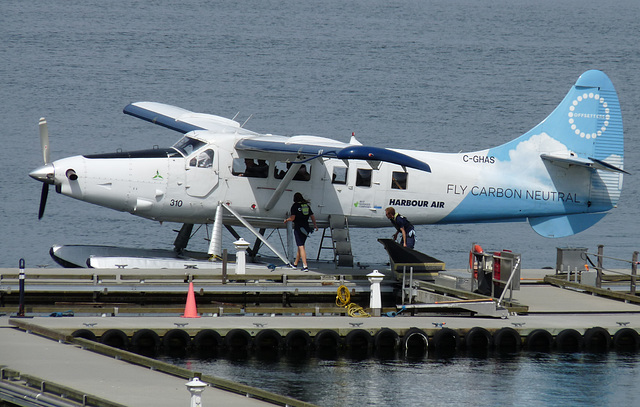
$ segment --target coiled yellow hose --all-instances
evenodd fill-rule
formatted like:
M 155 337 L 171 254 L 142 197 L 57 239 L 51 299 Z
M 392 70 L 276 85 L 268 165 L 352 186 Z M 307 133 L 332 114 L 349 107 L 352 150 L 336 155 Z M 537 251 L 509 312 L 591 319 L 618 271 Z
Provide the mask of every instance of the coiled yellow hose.
M 364 311 L 364 309 L 356 304 L 350 302 L 350 294 L 349 290 L 346 286 L 342 285 L 338 287 L 336 299 L 336 306 L 347 308 L 347 314 L 352 317 L 370 317 L 370 315 Z

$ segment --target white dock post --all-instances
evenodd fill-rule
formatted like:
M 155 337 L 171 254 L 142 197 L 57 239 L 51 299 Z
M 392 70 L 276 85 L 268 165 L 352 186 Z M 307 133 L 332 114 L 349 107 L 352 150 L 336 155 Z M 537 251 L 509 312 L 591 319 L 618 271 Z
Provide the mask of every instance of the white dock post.
M 375 270 L 371 273 L 367 274 L 367 276 L 371 284 L 370 301 L 370 308 L 372 311 L 373 316 L 380 316 L 382 308 L 381 291 L 381 287 L 380 283 L 382 282 L 384 275 L 377 270 Z
M 191 395 L 190 403 L 190 407 L 202 407 L 201 397 L 201 393 L 204 391 L 208 384 L 201 382 L 198 377 L 194 377 L 191 381 L 185 384 Z
M 240 240 L 234 242 L 235 247 L 237 251 L 236 254 L 236 274 L 246 274 L 246 250 L 249 248 L 250 244 L 242 238 L 238 239 Z

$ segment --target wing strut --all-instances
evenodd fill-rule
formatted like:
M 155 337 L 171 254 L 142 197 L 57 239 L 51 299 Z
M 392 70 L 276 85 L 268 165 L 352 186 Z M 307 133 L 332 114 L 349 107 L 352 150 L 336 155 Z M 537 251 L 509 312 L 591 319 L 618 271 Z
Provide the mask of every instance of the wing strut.
M 292 164 L 274 192 L 267 203 L 264 207 L 265 210 L 268 211 L 273 208 L 280 198 L 293 178 L 298 172 L 303 162 L 298 162 Z
M 264 236 L 259 233 L 254 227 L 239 214 L 225 203 L 220 204 L 227 210 L 235 217 L 249 230 L 259 239 L 275 254 L 288 266 L 291 266 L 290 261 L 269 243 Z

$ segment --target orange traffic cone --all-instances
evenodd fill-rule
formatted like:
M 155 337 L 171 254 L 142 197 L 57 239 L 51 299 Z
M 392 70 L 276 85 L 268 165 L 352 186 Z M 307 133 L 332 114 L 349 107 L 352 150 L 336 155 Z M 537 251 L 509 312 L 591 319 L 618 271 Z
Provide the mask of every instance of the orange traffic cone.
M 194 291 L 193 284 L 190 280 L 189 284 L 189 288 L 188 293 L 187 300 L 184 313 L 183 318 L 198 318 L 200 317 L 197 312 L 197 308 L 196 305 Z

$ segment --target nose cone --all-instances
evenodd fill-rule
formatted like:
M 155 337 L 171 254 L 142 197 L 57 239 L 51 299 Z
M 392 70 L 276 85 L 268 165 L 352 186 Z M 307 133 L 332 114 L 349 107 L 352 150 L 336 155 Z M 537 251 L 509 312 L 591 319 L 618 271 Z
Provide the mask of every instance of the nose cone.
M 53 164 L 47 164 L 34 170 L 29 173 L 29 176 L 35 179 L 44 183 L 50 184 L 54 183 L 55 176 L 55 172 Z

